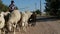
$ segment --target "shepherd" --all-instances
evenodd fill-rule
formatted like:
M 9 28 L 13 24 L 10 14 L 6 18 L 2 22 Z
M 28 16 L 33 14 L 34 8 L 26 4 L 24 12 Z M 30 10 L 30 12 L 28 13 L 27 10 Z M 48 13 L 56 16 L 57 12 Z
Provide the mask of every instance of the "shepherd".
M 10 13 L 15 10 L 16 6 L 15 8 L 14 1 L 12 0 L 10 5 L 9 6 L 9 11 Z

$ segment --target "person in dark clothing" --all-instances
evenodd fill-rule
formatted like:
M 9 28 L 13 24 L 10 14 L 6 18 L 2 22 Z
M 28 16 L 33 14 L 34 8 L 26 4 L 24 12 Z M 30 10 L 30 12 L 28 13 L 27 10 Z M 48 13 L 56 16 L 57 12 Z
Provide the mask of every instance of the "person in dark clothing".
M 15 8 L 14 1 L 11 1 L 11 4 L 9 6 L 9 12 L 11 12 L 15 10 Z

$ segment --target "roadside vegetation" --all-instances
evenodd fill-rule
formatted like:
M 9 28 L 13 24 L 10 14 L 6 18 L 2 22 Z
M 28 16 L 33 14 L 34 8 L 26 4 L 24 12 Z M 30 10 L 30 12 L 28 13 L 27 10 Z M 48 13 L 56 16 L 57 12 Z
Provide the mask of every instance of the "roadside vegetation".
M 45 10 L 44 10 L 46 13 L 46 15 L 55 16 L 59 16 L 60 18 L 60 0 L 44 0 L 46 1 L 45 6 Z

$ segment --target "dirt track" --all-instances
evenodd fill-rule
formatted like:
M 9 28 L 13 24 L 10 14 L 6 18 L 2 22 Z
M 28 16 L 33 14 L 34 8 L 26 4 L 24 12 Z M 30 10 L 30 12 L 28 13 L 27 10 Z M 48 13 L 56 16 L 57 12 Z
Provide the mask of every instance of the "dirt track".
M 36 22 L 36 25 L 33 27 L 29 27 L 27 28 L 27 32 L 22 33 L 24 32 L 16 32 L 16 34 L 60 34 L 60 20 L 55 20 L 57 21 L 46 21 L 40 22 Z

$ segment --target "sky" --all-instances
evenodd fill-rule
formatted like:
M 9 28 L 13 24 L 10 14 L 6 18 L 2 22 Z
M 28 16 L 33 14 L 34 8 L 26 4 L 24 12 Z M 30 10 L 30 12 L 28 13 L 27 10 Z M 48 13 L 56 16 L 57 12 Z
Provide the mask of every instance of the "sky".
M 20 11 L 30 10 L 31 11 L 36 10 L 34 9 L 40 9 L 40 0 L 14 0 L 15 4 L 14 2 L 15 6 L 17 6 Z M 41 0 L 41 3 L 42 7 L 41 5 L 42 11 L 42 13 L 45 8 L 45 3 L 44 5 L 45 1 L 46 0 Z M 3 3 L 8 6 L 10 5 L 11 0 L 2 0 Z M 36 8 L 35 7 L 36 5 Z

